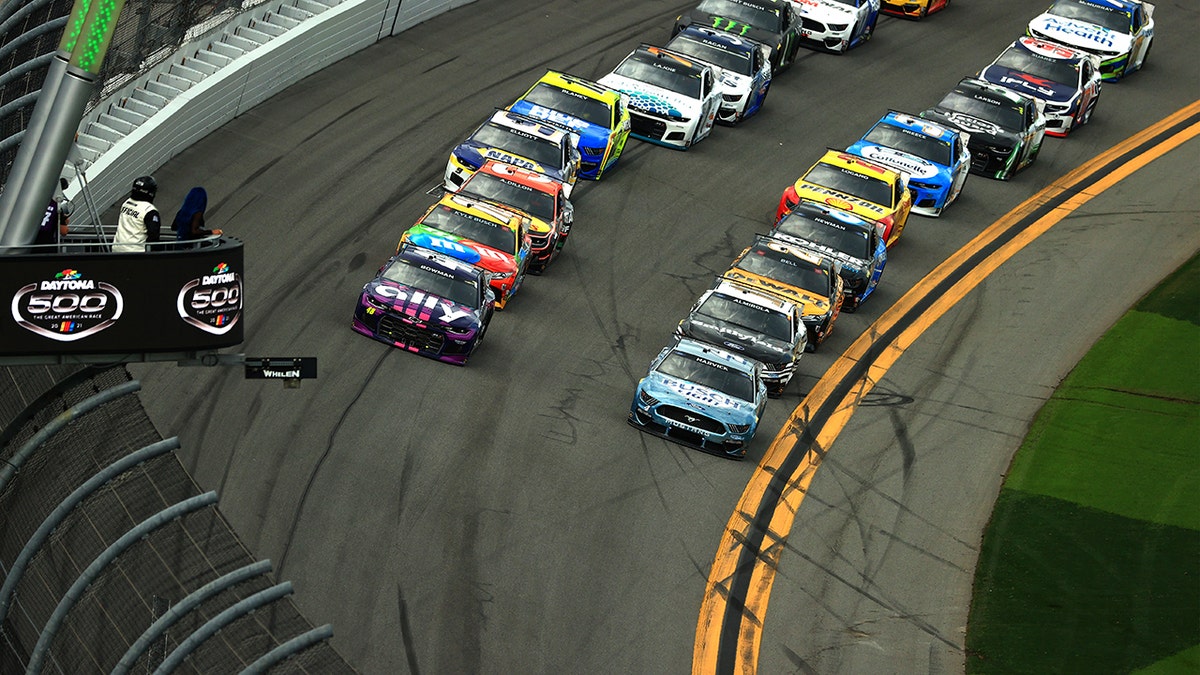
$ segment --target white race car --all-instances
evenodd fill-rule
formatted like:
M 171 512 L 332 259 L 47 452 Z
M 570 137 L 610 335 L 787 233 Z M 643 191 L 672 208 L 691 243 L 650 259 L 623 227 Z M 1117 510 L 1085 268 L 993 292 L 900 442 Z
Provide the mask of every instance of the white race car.
M 1100 73 L 1104 81 L 1115 81 L 1143 67 L 1151 46 L 1154 30 L 1154 5 L 1140 0 L 1056 0 L 1048 10 L 1031 21 L 1027 30 L 1032 36 L 1056 42 L 1094 54 L 1100 58 Z
M 772 78 L 770 51 L 765 45 L 721 31 L 692 24 L 675 35 L 667 45 L 668 50 L 716 66 L 722 90 L 722 99 L 718 113 L 718 121 L 724 124 L 735 124 L 757 113 L 765 100 Z
M 721 98 L 717 72 L 713 67 L 661 48 L 643 44 L 633 51 L 610 73 L 599 79 L 599 83 L 628 95 L 633 137 L 678 149 L 686 149 L 707 136 L 713 128 Z
M 789 0 L 801 20 L 800 40 L 802 45 L 812 48 L 837 53 L 843 53 L 869 40 L 878 21 L 882 0 Z

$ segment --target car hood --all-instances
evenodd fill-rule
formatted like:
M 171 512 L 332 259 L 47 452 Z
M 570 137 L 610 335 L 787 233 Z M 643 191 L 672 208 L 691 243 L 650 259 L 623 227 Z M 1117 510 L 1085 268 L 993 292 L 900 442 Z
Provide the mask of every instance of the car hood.
M 744 37 L 766 45 L 774 55 L 781 38 L 781 32 L 756 27 L 714 14 L 692 10 L 683 14 L 676 24 L 681 28 L 691 25 L 709 27 L 725 31 L 740 37 Z
M 472 140 L 468 140 L 454 148 L 454 153 L 472 164 L 477 168 L 483 164 L 486 160 L 491 159 L 541 173 L 561 182 L 564 182 L 562 167 L 555 167 L 540 164 L 529 159 L 509 152 L 505 150 L 488 146 Z
M 481 325 L 480 311 L 418 289 L 377 278 L 367 283 L 363 290 L 373 301 L 398 313 L 429 324 L 461 330 L 476 329 Z
M 802 198 L 806 198 L 874 220 L 880 220 L 896 212 L 893 208 L 864 200 L 833 189 L 801 180 L 797 181 L 794 187 L 798 195 Z
M 518 100 L 509 108 L 513 111 L 537 119 L 544 120 L 553 124 L 566 127 L 580 135 L 580 147 L 602 147 L 607 145 L 611 130 L 607 127 L 591 123 L 587 121 L 556 110 L 522 100 Z
M 764 336 L 749 329 L 705 316 L 690 316 L 681 324 L 681 331 L 684 336 L 727 348 L 746 357 L 768 364 L 777 364 L 791 359 L 791 346 L 783 341 Z
M 840 263 L 844 277 L 848 273 L 854 275 L 864 275 L 870 265 L 870 261 L 818 243 L 781 234 L 780 238 L 789 241 L 794 241 L 804 247 L 821 253 L 825 256 L 833 259 Z
M 656 371 L 651 371 L 642 382 L 642 389 L 664 403 L 692 409 L 713 417 L 736 424 L 748 424 L 754 421 L 755 405 L 751 402 L 735 398 L 713 389 L 688 381 L 665 375 Z
M 514 256 L 476 241 L 419 224 L 408 230 L 405 236 L 406 240 L 418 246 L 438 251 L 450 256 L 478 266 L 489 271 L 509 274 L 516 271 L 517 267 Z
M 1017 70 L 994 65 L 986 68 L 981 74 L 982 79 L 1016 91 L 1048 101 L 1063 102 L 1069 101 L 1076 95 L 1078 90 L 1075 86 L 1056 82 Z
M 626 93 L 630 98 L 630 107 L 636 109 L 673 117 L 696 117 L 701 107 L 701 101 L 647 83 L 622 76 L 615 73 L 610 73 L 599 80 L 599 83 Z
M 787 299 L 802 306 L 802 314 L 806 316 L 823 315 L 829 311 L 831 306 L 828 298 L 800 287 L 756 274 L 747 272 L 737 268 L 733 268 L 724 273 L 723 278 L 748 284 L 752 286 Z
M 903 151 L 885 146 L 860 141 L 849 147 L 848 152 L 908 174 L 911 178 L 920 179 L 928 179 L 938 177 L 949 177 L 949 168 Z
M 962 130 L 970 134 L 969 146 L 976 146 L 992 142 L 1001 142 L 1011 146 L 1015 142 L 1019 135 L 1003 128 L 993 122 L 962 113 L 956 112 L 950 112 L 937 108 L 922 112 L 921 116 L 941 122 Z
M 1092 52 L 1129 52 L 1134 37 L 1125 33 L 1121 33 L 1093 24 L 1046 13 L 1033 19 L 1029 25 L 1031 30 L 1058 42 Z

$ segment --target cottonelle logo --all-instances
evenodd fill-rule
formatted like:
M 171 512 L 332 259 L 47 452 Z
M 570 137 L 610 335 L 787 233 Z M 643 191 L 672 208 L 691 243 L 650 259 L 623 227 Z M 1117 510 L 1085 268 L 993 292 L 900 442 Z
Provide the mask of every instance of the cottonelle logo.
M 14 321 L 23 328 L 42 336 L 61 342 L 71 342 L 96 334 L 115 324 L 123 312 L 123 298 L 119 290 L 111 284 L 84 278 L 81 272 L 73 269 L 63 269 L 51 278 L 28 284 L 17 291 L 12 300 L 11 309 Z
M 232 271 L 227 263 L 222 262 L 216 265 L 209 273 L 187 282 L 180 290 L 177 296 L 177 311 L 180 318 L 190 325 L 211 334 L 222 335 L 229 332 L 237 323 L 240 318 L 242 307 L 242 280 L 239 274 Z

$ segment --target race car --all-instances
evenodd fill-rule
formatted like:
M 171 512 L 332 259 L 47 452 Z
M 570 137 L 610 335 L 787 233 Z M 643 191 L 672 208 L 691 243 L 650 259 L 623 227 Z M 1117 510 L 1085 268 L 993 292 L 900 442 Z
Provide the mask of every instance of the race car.
M 847 152 L 908 174 L 908 186 L 913 195 L 912 212 L 927 216 L 936 217 L 958 197 L 970 171 L 969 133 L 897 111 L 889 111 L 858 141 L 847 148 Z
M 790 66 L 794 61 L 800 45 L 800 19 L 788 0 L 701 0 L 697 7 L 677 17 L 672 34 L 676 34 L 688 26 L 695 25 L 715 28 L 765 45 L 770 49 L 769 59 L 773 73 L 778 73 Z
M 561 251 L 569 234 L 574 216 L 574 207 L 566 196 L 563 184 L 543 174 L 489 159 L 458 191 L 462 194 L 497 204 L 528 216 L 530 220 L 529 229 L 530 249 L 528 269 L 531 274 L 541 274 Z
M 756 361 L 711 345 L 681 337 L 664 348 L 651 362 L 647 375 L 640 380 L 636 388 L 628 417 L 629 424 L 640 430 L 676 443 L 734 459 L 742 459 L 757 429 L 766 400 L 766 386 L 762 377 L 762 365 Z
M 969 134 L 968 146 L 972 156 L 971 172 L 1000 180 L 1008 180 L 1036 159 L 1045 135 L 1046 121 L 1041 100 L 973 77 L 965 78 L 933 108 L 922 112 L 921 117 L 960 129 Z
M 479 346 L 494 314 L 495 296 L 489 287 L 490 273 L 482 268 L 435 251 L 407 243 L 382 266 L 374 278 L 364 285 L 352 321 L 353 330 L 389 345 L 441 361 L 462 366 Z
M 589 80 L 567 73 L 550 70 L 508 108 L 514 112 L 569 128 L 579 135 L 577 148 L 581 155 L 578 177 L 587 180 L 597 180 L 616 164 L 628 139 L 631 127 L 627 95 Z
M 1089 122 L 1100 95 L 1102 80 L 1099 69 L 1099 58 L 1091 54 L 1055 43 L 1024 35 L 1011 44 L 995 61 L 980 72 L 981 79 L 1043 100 L 1047 136 L 1064 137 L 1075 128 Z
M 886 14 L 910 18 L 919 19 L 944 9 L 950 4 L 950 0 L 882 0 L 881 11 Z
M 879 228 L 876 223 L 848 212 L 809 200 L 803 200 L 776 223 L 771 233 L 774 238 L 790 242 L 830 257 L 839 263 L 844 295 L 843 310 L 852 313 L 856 311 L 877 286 L 887 261 L 886 246 Z
M 697 26 L 690 26 L 677 33 L 666 45 L 667 49 L 713 66 L 717 69 L 722 91 L 716 122 L 728 124 L 735 124 L 755 114 L 761 107 L 766 97 L 772 77 L 768 51 L 765 46 L 715 29 Z
M 1057 0 L 1046 12 L 1034 18 L 1027 27 L 1029 35 L 1086 51 L 1100 58 L 1100 72 L 1103 80 L 1115 82 L 1143 67 L 1150 51 L 1155 25 L 1153 18 L 1155 5 L 1139 0 Z
M 721 90 L 717 80 L 718 74 L 713 67 L 657 47 L 643 44 L 633 51 L 611 72 L 598 80 L 601 84 L 618 90 L 630 96 L 631 134 L 637 138 L 676 149 L 686 149 L 708 136 L 714 125 L 721 98 Z
M 876 26 L 881 8 L 880 0 L 789 0 L 801 18 L 800 40 L 802 45 L 811 48 L 841 54 L 868 41 Z
M 785 189 L 775 215 L 776 222 L 804 198 L 827 204 L 878 222 L 884 229 L 885 244 L 890 247 L 898 240 L 907 222 L 913 203 L 912 194 L 907 185 L 908 175 L 842 151 L 829 149 L 826 154 L 792 185 Z
M 457 191 L 485 161 L 494 160 L 542 173 L 563 184 L 565 193 L 569 195 L 577 179 L 581 158 L 577 147 L 579 140 L 578 135 L 561 127 L 510 111 L 497 110 L 463 142 L 452 150 L 445 173 L 444 184 L 446 191 Z
M 490 284 L 496 296 L 496 308 L 501 311 L 521 286 L 526 275 L 530 252 L 529 226 L 532 220 L 523 215 L 465 195 L 451 193 L 446 195 L 427 210 L 415 224 L 403 233 L 397 248 L 397 253 L 408 243 L 434 250 L 483 268 L 491 273 Z
M 780 297 L 758 291 L 749 286 L 727 280 L 704 292 L 693 306 L 687 317 L 678 324 L 674 334 L 709 343 L 763 363 L 763 376 L 769 397 L 780 397 L 792 377 L 797 363 L 807 346 L 807 331 L 798 305 Z
M 838 263 L 829 257 L 804 248 L 790 242 L 759 234 L 752 244 L 739 254 L 730 268 L 719 279 L 741 282 L 759 290 L 780 296 L 801 306 L 802 318 L 808 332 L 806 351 L 814 351 L 830 336 L 844 300 L 844 287 Z

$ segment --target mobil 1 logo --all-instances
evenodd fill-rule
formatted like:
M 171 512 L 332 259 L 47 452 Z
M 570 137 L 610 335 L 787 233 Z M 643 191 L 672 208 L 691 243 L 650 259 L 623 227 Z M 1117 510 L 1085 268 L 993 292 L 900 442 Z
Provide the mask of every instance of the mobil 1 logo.
M 81 271 L 68 268 L 58 272 L 51 277 L 30 283 L 20 288 L 14 295 L 11 302 L 12 317 L 19 326 L 40 336 L 61 342 L 73 342 L 96 334 L 114 325 L 121 317 L 124 307 L 124 299 L 119 289 L 112 284 L 86 277 Z
M 242 310 L 242 277 L 225 262 L 220 262 L 208 272 L 189 281 L 182 286 L 177 296 L 176 306 L 179 317 L 190 325 L 211 334 L 221 335 L 230 331 L 240 319 Z

